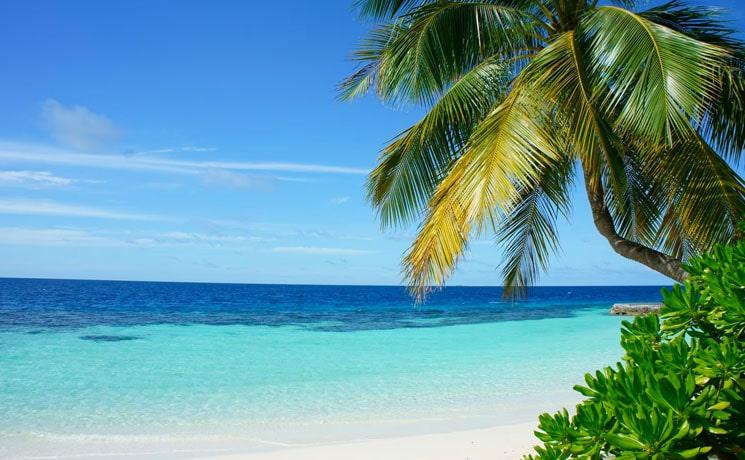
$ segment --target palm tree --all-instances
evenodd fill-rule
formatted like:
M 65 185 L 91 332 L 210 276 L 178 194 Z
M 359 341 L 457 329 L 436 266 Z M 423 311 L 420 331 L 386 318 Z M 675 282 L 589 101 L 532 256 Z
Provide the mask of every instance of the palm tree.
M 686 277 L 683 264 L 693 255 L 738 237 L 737 221 L 745 215 L 745 186 L 731 164 L 738 163 L 745 144 L 745 46 L 711 9 L 691 6 L 676 0 L 640 12 L 634 0 L 599 5 L 597 0 L 358 0 L 362 15 L 376 20 L 376 26 L 355 53 L 360 68 L 340 84 L 340 98 L 349 100 L 373 90 L 386 103 L 423 105 L 428 113 L 384 148 L 368 182 L 368 194 L 384 227 L 419 223 L 418 234 L 404 258 L 404 275 L 415 294 L 421 297 L 430 287 L 444 284 L 475 235 L 492 234 L 505 250 L 504 277 L 505 293 L 520 294 L 547 265 L 550 253 L 557 248 L 556 219 L 568 213 L 572 181 L 581 173 L 596 228 L 617 253 L 681 282 Z

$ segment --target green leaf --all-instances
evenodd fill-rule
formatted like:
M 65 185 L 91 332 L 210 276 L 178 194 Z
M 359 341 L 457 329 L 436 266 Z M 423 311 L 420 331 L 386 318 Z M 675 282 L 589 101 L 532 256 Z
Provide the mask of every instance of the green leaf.
M 618 447 L 623 449 L 636 450 L 643 450 L 644 444 L 635 438 L 631 436 L 619 434 L 611 433 L 607 433 L 607 438 L 610 443 Z
M 707 408 L 707 410 L 715 411 L 720 410 L 726 409 L 726 408 L 730 407 L 731 403 L 727 401 L 722 401 L 720 402 L 715 404 Z
M 700 455 L 708 453 L 712 448 L 709 446 L 705 446 L 703 447 L 698 447 L 685 450 L 677 452 L 678 456 L 685 459 L 694 458 Z

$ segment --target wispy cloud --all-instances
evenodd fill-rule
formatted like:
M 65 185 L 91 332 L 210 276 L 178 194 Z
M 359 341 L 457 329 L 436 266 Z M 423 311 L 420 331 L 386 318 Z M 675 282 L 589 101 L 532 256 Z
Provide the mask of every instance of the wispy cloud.
M 135 151 L 128 154 L 136 155 L 161 154 L 176 153 L 184 152 L 195 153 L 204 153 L 217 151 L 217 149 L 213 147 L 185 146 L 179 147 L 165 147 L 154 149 L 139 151 Z
M 108 230 L 95 230 L 75 228 L 38 228 L 0 227 L 0 245 L 66 246 L 77 247 L 135 247 L 140 248 L 163 247 L 199 247 L 220 248 L 241 248 L 250 247 L 258 243 L 271 241 L 266 239 L 250 235 L 224 235 L 177 231 L 169 232 L 120 232 Z
M 375 251 L 355 249 L 331 247 L 292 246 L 273 247 L 273 252 L 280 253 L 302 254 L 313 255 L 335 255 L 356 256 L 373 254 Z
M 274 238 L 243 234 L 235 235 L 214 234 L 195 232 L 190 232 L 174 231 L 172 232 L 165 232 L 154 234 L 153 239 L 164 245 L 205 245 L 213 247 L 229 246 L 234 245 L 241 245 L 249 243 L 256 243 L 273 241 Z
M 103 247 L 120 246 L 125 246 L 124 242 L 107 237 L 96 235 L 84 230 L 49 228 L 43 229 L 10 227 L 0 228 L 0 244 L 5 245 L 61 246 L 72 246 L 76 247 L 83 246 Z
M 170 220 L 162 217 L 122 212 L 74 204 L 61 203 L 47 200 L 17 199 L 0 200 L 0 214 L 41 215 L 49 215 L 122 220 L 163 221 Z
M 5 186 L 15 186 L 31 188 L 35 189 L 40 188 L 66 186 L 71 184 L 76 181 L 69 178 L 57 176 L 48 171 L 40 171 L 20 170 L 18 171 L 0 171 L 0 185 Z
M 66 106 L 53 99 L 49 99 L 43 104 L 41 116 L 42 123 L 56 141 L 65 146 L 79 150 L 88 150 L 95 149 L 118 137 L 120 132 L 111 120 L 104 116 L 94 113 L 82 106 Z
M 63 149 L 35 145 L 0 142 L 0 159 L 10 162 L 25 163 L 54 164 L 70 166 L 78 166 L 103 169 L 128 170 L 147 170 L 171 173 L 186 174 L 199 174 L 203 171 L 166 164 L 152 164 L 148 162 L 143 162 L 137 157 L 123 155 L 78 153 Z
M 276 237 L 291 238 L 313 238 L 335 240 L 339 240 L 372 241 L 378 238 L 376 235 L 362 234 L 339 232 L 334 229 L 320 228 L 315 227 L 311 228 L 302 228 L 293 223 L 292 224 L 276 222 L 258 221 L 245 221 L 226 219 L 208 219 L 199 221 L 193 221 L 193 223 L 218 231 L 234 231 L 239 230 L 271 235 Z
M 215 170 L 284 172 L 319 174 L 364 175 L 368 173 L 368 169 L 342 166 L 277 162 L 243 162 L 179 160 L 143 154 L 139 155 L 96 154 L 72 152 L 68 150 L 29 144 L 23 144 L 7 142 L 0 142 L 0 160 L 22 163 L 56 164 L 98 168 L 125 170 L 148 170 L 168 173 L 191 174 L 196 175 Z
M 331 200 L 332 203 L 336 205 L 340 205 L 345 203 L 349 201 L 351 197 L 347 196 L 342 196 L 344 197 L 338 197 Z
M 266 235 L 277 238 L 281 238 L 296 241 L 306 241 L 310 238 L 319 240 L 340 241 L 363 241 L 367 242 L 376 240 L 378 236 L 339 232 L 335 230 L 331 230 L 319 228 L 298 228 L 294 224 L 263 222 L 249 222 L 230 220 L 210 219 L 205 221 L 197 221 L 192 223 L 194 223 L 216 231 L 234 231 L 238 230 L 251 232 L 258 235 Z M 322 244 L 337 244 L 323 242 Z
M 285 172 L 308 173 L 344 174 L 357 175 L 363 175 L 368 173 L 367 169 L 340 166 L 294 163 L 272 162 L 237 162 L 215 161 L 198 161 L 176 160 L 152 157 L 142 157 L 138 160 L 147 165 L 186 168 L 191 168 L 199 170 L 210 169 L 221 169 L 243 171 L 262 171 Z
M 202 176 L 204 183 L 210 185 L 216 185 L 234 188 L 269 189 L 269 179 L 260 177 L 256 177 L 244 174 L 219 169 L 205 172 Z
M 296 230 L 283 231 L 279 231 L 278 234 L 290 237 L 317 238 L 321 239 L 338 240 L 372 241 L 376 237 L 365 235 L 351 234 L 319 229 L 294 229 Z
M 271 239 L 267 239 L 250 235 L 225 235 L 209 234 L 194 232 L 188 232 L 175 231 L 171 232 L 149 233 L 137 233 L 125 235 L 115 235 L 110 238 L 130 246 L 134 246 L 142 248 L 159 247 L 208 247 L 213 249 L 222 248 L 244 248 L 262 242 L 272 241 Z

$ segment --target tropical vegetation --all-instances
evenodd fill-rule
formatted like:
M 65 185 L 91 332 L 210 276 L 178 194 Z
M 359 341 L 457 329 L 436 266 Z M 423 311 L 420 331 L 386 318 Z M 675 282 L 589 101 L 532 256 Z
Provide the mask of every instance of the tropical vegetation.
M 421 296 L 432 286 L 442 285 L 466 253 L 470 239 L 488 234 L 504 247 L 503 279 L 508 293 L 521 293 L 547 266 L 552 252 L 558 247 L 557 220 L 569 214 L 572 187 L 580 176 L 597 229 L 617 253 L 681 282 L 687 277 L 683 266 L 691 258 L 738 236 L 737 222 L 745 213 L 745 187 L 735 168 L 745 145 L 745 46 L 714 10 L 674 0 L 642 10 L 650 2 L 629 0 L 357 0 L 360 13 L 375 25 L 354 55 L 360 68 L 340 84 L 340 98 L 352 99 L 372 91 L 388 104 L 423 106 L 427 114 L 383 149 L 377 167 L 369 174 L 368 195 L 384 227 L 419 224 L 418 234 L 404 258 L 404 275 L 414 292 Z
M 624 320 L 621 335 L 621 343 L 626 355 L 621 363 L 585 376 L 586 385 L 574 387 L 587 398 L 578 405 L 572 417 L 565 409 L 553 415 L 542 414 L 536 435 L 544 444 L 536 449 L 537 455 L 524 457 L 528 460 L 615 458 L 623 459 L 728 458 L 745 459 L 745 241 L 732 246 L 716 248 L 711 254 L 692 259 L 687 266 L 690 275 L 683 286 L 677 284 L 671 291 L 663 291 L 664 304 L 659 315 L 636 317 L 633 323 Z

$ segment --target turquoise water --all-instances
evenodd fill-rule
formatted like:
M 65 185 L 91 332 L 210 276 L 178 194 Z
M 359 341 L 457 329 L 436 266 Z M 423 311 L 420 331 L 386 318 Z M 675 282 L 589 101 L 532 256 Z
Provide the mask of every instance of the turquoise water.
M 158 308 L 147 308 L 121 322 L 123 314 L 106 314 L 107 320 L 90 320 L 102 306 L 122 303 L 109 297 L 92 299 L 41 289 L 36 294 L 25 287 L 16 293 L 17 308 L 5 295 L 0 303 L 5 320 L 0 327 L 0 457 L 31 457 L 51 454 L 88 455 L 133 451 L 186 456 L 207 451 L 237 451 L 300 443 L 469 428 L 534 420 L 537 413 L 576 401 L 571 385 L 580 382 L 584 372 L 618 360 L 621 351 L 618 343 L 620 319 L 606 314 L 609 300 L 556 300 L 537 299 L 522 305 L 502 304 L 492 290 L 488 302 L 453 293 L 439 303 L 437 314 L 420 315 L 412 305 L 388 301 L 385 308 L 373 304 L 359 312 L 360 324 L 368 316 L 378 327 L 352 326 L 320 307 L 315 314 L 281 324 L 262 325 L 236 314 L 237 307 L 231 308 L 233 321 L 167 320 Z M 478 307 L 493 313 L 499 309 L 528 309 L 527 319 L 543 308 L 549 311 L 536 319 L 487 320 L 484 312 L 472 313 L 477 322 L 462 320 Z M 381 309 L 390 317 L 407 313 L 407 326 L 389 327 L 373 314 Z M 655 300 L 653 290 L 626 294 L 634 300 Z M 52 311 L 40 304 L 57 305 L 70 301 L 75 307 Z M 442 326 L 442 318 L 459 318 Z

